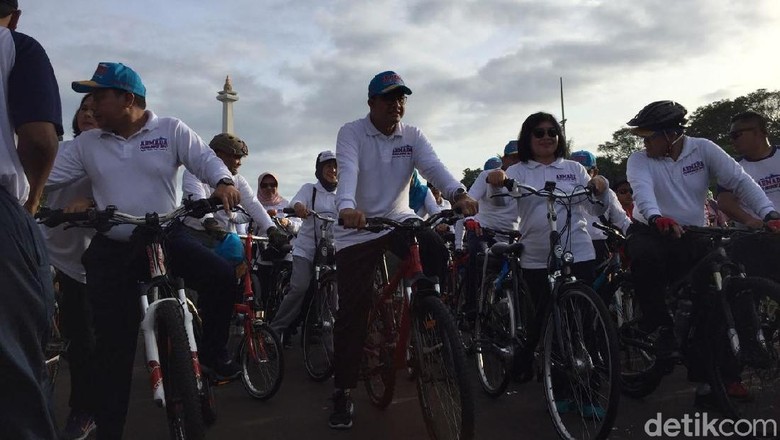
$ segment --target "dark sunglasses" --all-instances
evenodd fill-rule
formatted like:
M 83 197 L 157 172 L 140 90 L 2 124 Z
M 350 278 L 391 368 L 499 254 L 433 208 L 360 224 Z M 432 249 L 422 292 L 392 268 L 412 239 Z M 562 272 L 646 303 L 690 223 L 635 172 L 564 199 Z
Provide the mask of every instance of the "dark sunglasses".
M 276 188 L 278 185 L 278 183 L 273 182 L 271 183 L 262 183 L 261 182 L 260 187 L 264 189 L 271 188 Z
M 548 129 L 541 128 L 537 128 L 532 131 L 532 135 L 536 138 L 539 139 L 543 138 L 546 133 L 550 138 L 554 138 L 559 135 L 558 130 L 554 128 L 546 128 Z
M 624 189 L 620 189 L 616 192 L 619 194 L 633 194 L 633 190 L 629 188 L 630 189 L 622 188 Z
M 731 139 L 734 140 L 738 139 L 743 133 L 747 131 L 753 130 L 757 127 L 747 127 L 749 128 L 744 128 L 731 131 L 728 134 Z

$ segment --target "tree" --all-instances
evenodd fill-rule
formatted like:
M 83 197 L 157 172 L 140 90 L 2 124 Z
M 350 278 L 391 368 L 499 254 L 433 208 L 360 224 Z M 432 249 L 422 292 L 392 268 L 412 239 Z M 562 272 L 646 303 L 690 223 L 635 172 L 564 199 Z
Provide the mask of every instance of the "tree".
M 634 135 L 630 132 L 630 128 L 621 128 L 613 133 L 612 140 L 599 145 L 597 149 L 599 157 L 597 162 L 600 170 L 600 173 L 612 181 L 612 180 L 624 177 L 626 173 L 626 163 L 629 156 L 634 152 L 643 149 L 643 141 L 638 137 Z
M 473 169 L 467 168 L 462 171 L 464 176 L 460 181 L 468 190 L 476 179 L 479 174 L 483 171 L 481 168 Z
M 731 100 L 727 99 L 716 101 L 712 103 L 698 108 L 690 115 L 687 132 L 690 136 L 707 138 L 715 142 L 731 154 L 734 154 L 728 134 L 731 117 L 740 112 L 751 109 L 763 114 L 768 119 L 768 135 L 771 143 L 776 144 L 780 139 L 780 91 L 768 91 L 764 89 L 759 89 L 754 92 Z

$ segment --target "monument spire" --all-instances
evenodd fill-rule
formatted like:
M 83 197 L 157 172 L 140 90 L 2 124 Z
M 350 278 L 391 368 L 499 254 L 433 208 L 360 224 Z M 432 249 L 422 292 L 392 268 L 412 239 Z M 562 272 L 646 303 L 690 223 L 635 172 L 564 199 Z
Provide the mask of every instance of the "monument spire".
M 234 134 L 233 113 L 233 103 L 239 99 L 237 93 L 233 90 L 229 75 L 226 76 L 225 83 L 222 90 L 218 92 L 216 99 L 223 103 L 222 122 L 222 132 L 227 133 Z

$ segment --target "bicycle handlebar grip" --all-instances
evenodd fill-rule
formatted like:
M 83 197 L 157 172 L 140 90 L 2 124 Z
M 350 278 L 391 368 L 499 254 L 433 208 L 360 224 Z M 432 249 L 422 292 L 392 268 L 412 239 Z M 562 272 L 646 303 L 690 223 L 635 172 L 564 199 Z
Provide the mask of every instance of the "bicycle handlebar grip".
M 516 180 L 508 178 L 504 180 L 503 185 L 507 190 L 511 191 L 514 189 L 515 181 Z

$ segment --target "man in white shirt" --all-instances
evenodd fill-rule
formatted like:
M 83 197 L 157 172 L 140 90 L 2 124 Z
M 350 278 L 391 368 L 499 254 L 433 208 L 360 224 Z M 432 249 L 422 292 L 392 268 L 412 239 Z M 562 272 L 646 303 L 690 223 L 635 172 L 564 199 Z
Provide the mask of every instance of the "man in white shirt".
M 349 429 L 352 425 L 352 404 L 349 390 L 356 388 L 363 345 L 366 338 L 366 324 L 372 300 L 372 285 L 376 266 L 383 252 L 388 249 L 403 258 L 409 251 L 396 233 L 373 233 L 363 230 L 366 217 L 388 217 L 400 221 L 416 217 L 409 205 L 409 187 L 414 168 L 468 216 L 476 212 L 476 202 L 467 194 L 465 189 L 442 164 L 429 142 L 418 128 L 401 123 L 410 90 L 396 72 L 388 71 L 376 75 L 368 85 L 368 104 L 370 111 L 367 117 L 345 124 L 338 132 L 336 154 L 339 172 L 336 205 L 344 227 L 336 227 L 334 231 L 337 254 L 339 297 L 339 311 L 334 330 L 334 360 L 335 378 L 334 408 L 329 420 L 329 426 L 335 429 Z M 426 275 L 442 277 L 446 270 L 447 251 L 440 237 L 433 230 L 419 236 L 421 258 Z
M 226 166 L 196 134 L 179 119 L 160 117 L 146 109 L 146 90 L 138 73 L 120 63 L 101 62 L 91 80 L 74 82 L 71 87 L 78 93 L 92 93 L 95 107 L 94 116 L 100 128 L 88 131 L 75 138 L 71 148 L 57 157 L 47 184 L 52 189 L 66 185 L 87 175 L 90 179 L 96 207 L 102 209 L 109 205 L 116 205 L 120 211 L 140 216 L 149 212 L 168 213 L 176 208 L 176 173 L 181 164 L 215 188 L 214 197 L 220 198 L 227 210 L 240 203 L 240 195 Z M 96 419 L 99 438 L 121 438 L 127 409 L 140 314 L 136 281 L 148 279 L 148 261 L 131 240 L 132 227 L 115 227 L 106 233 L 97 233 L 82 258 L 86 271 L 88 292 L 93 309 L 96 340 L 95 355 L 98 397 Z M 182 225 L 177 225 L 167 234 L 166 245 L 168 267 L 199 293 L 199 306 L 203 311 L 203 340 L 198 348 L 203 365 L 226 374 L 236 374 L 239 370 L 235 364 L 227 361 L 225 347 L 234 297 L 225 294 L 225 289 L 235 285 L 235 272 L 230 264 L 187 234 Z
M 636 135 L 643 138 L 645 149 L 632 154 L 628 160 L 627 176 L 633 190 L 634 203 L 633 222 L 628 231 L 627 252 L 631 259 L 632 277 L 643 315 L 641 326 L 644 331 L 652 332 L 658 359 L 679 357 L 672 329 L 672 319 L 666 310 L 665 295 L 667 285 L 683 276 L 706 253 L 706 245 L 683 236 L 681 225 L 703 226 L 706 222 L 703 207 L 710 179 L 714 177 L 721 186 L 733 188 L 734 192 L 763 218 L 769 220 L 778 214 L 767 197 L 745 171 L 717 145 L 706 139 L 689 137 L 684 134 L 686 109 L 674 101 L 659 101 L 647 105 L 628 124 Z M 697 368 L 690 368 L 690 379 L 699 382 Z
M 57 136 L 63 133 L 60 97 L 54 73 L 46 52 L 36 40 L 15 30 L 21 13 L 16 0 L 0 0 L 0 138 L 0 256 L 0 287 L 0 390 L 0 437 L 11 439 L 54 439 L 57 434 L 51 403 L 51 389 L 45 370 L 44 346 L 50 335 L 51 319 L 54 309 L 54 295 L 48 257 L 40 232 L 31 215 L 37 210 L 45 182 L 57 151 Z

